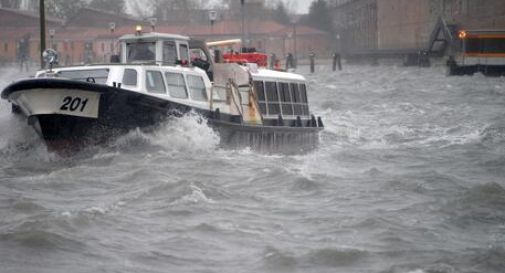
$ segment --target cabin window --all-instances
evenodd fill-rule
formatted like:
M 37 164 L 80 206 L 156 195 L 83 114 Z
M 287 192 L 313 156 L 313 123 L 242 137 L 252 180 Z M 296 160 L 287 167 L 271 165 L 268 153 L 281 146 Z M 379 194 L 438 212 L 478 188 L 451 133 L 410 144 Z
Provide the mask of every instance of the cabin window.
M 174 41 L 165 41 L 163 44 L 163 62 L 167 64 L 171 64 L 172 65 L 176 63 L 177 57 L 176 45 Z
M 147 71 L 146 74 L 146 87 L 149 92 L 154 93 L 166 94 L 165 86 L 164 84 L 162 75 L 160 71 Z
M 136 86 L 137 86 L 137 71 L 133 69 L 125 69 L 123 77 L 123 82 L 122 80 L 123 85 Z
M 465 52 L 470 53 L 505 53 L 505 38 L 468 38 L 466 41 L 466 48 Z
M 277 91 L 276 83 L 274 82 L 265 82 L 265 86 L 267 97 L 267 101 L 270 102 L 278 102 L 279 99 Z
M 258 101 L 265 101 L 265 99 L 264 86 L 262 81 L 254 81 L 254 86 L 256 93 Z
M 103 84 L 107 81 L 108 76 L 109 72 L 109 69 L 93 69 L 91 70 L 82 70 L 62 71 L 58 72 L 58 76 L 64 78 L 66 78 L 79 81 L 89 82 L 93 82 Z
M 308 102 L 306 89 L 306 85 L 304 84 L 300 84 L 299 87 L 300 92 L 301 102 L 306 103 Z
M 254 81 L 254 86 L 256 93 L 256 97 L 257 95 L 259 109 L 261 114 L 267 114 L 266 108 L 265 95 L 265 90 L 263 81 Z
M 482 44 L 483 44 L 483 48 L 482 49 L 483 53 L 505 53 L 505 38 L 496 38 L 494 39 L 483 39 Z
M 282 112 L 283 115 L 293 115 L 293 108 L 291 102 L 292 101 L 291 96 L 290 88 L 288 83 L 278 83 L 278 87 L 280 96 Z
M 299 86 L 301 101 L 303 103 L 302 107 L 302 111 L 303 115 L 309 115 L 308 99 L 307 96 L 306 85 L 304 84 L 300 84 Z
M 227 104 L 229 104 L 227 101 L 227 91 L 226 87 L 223 86 L 213 85 L 212 90 L 213 94 L 212 96 L 212 100 L 215 102 L 227 102 Z
M 301 102 L 299 89 L 297 84 L 293 83 L 290 84 L 292 92 L 293 103 L 299 103 Z
M 206 88 L 203 79 L 199 76 L 189 75 L 187 76 L 189 91 L 190 89 L 191 98 L 194 100 L 202 101 L 206 101 L 207 99 Z
M 142 61 L 154 61 L 155 59 L 155 43 L 153 42 L 142 42 L 144 43 L 137 42 L 139 43 L 135 43 L 127 44 L 127 62 Z
M 291 83 L 290 85 L 292 94 L 293 108 L 294 113 L 293 114 L 297 116 L 302 115 L 304 114 L 302 102 L 299 85 L 295 83 Z
M 265 82 L 265 86 L 267 98 L 268 105 L 267 107 L 268 111 L 268 115 L 276 115 L 280 114 L 280 107 L 279 98 L 277 90 L 277 86 L 275 82 Z
M 199 48 L 194 48 L 190 49 L 191 60 L 193 61 L 197 59 L 203 60 L 204 61 L 208 61 L 208 57 L 207 56 L 203 50 Z
M 189 61 L 189 53 L 187 44 L 180 44 L 179 48 L 180 52 L 180 59 L 184 61 Z
M 183 75 L 179 73 L 165 72 L 165 76 L 170 96 L 176 98 L 188 98 L 188 96 L 186 86 Z

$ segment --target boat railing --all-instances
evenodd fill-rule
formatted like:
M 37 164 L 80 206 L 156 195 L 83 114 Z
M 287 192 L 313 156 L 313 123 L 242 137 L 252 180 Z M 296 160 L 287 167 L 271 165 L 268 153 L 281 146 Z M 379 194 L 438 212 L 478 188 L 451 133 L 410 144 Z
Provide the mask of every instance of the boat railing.
M 231 79 L 230 79 L 227 85 L 227 90 L 229 90 L 231 100 L 233 103 L 238 112 L 242 118 L 243 121 L 243 113 L 244 113 L 242 105 L 242 98 L 240 92 L 239 86 Z

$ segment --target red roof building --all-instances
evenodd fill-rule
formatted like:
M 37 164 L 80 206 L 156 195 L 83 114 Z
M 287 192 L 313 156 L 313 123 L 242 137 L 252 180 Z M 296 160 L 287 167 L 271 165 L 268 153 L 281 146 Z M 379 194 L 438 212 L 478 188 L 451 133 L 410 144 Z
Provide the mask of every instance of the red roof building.
M 137 20 L 128 16 L 110 14 L 105 12 L 86 8 L 74 18 L 68 20 L 64 26 L 61 21 L 52 20 L 48 27 L 54 29 L 54 36 L 47 35 L 47 45 L 57 50 L 60 54 L 60 64 L 77 64 L 87 62 L 107 62 L 112 54 L 118 54 L 118 38 L 123 35 L 133 33 L 136 25 L 142 24 L 145 32 L 152 31 L 150 23 Z M 331 48 L 327 33 L 304 26 L 286 26 L 270 20 L 248 20 L 244 27 L 245 47 L 255 47 L 258 51 L 270 54 L 275 54 L 280 58 L 295 52 L 301 57 L 305 56 L 312 52 L 320 56 L 330 53 Z M 19 43 L 24 38 L 29 37 L 30 42 L 29 59 L 34 62 L 40 60 L 38 56 L 40 47 L 38 22 L 38 18 L 34 15 L 27 16 L 22 12 L 16 13 L 6 9 L 0 9 L 0 13 L 3 11 L 12 15 L 5 25 L 11 25 L 10 27 L 0 26 L 0 62 L 12 62 L 17 60 Z M 242 28 L 241 21 L 233 20 L 221 20 L 212 25 L 208 24 L 173 24 L 161 23 L 155 27 L 154 31 L 159 32 L 179 34 L 209 41 L 215 41 L 229 39 L 237 39 L 242 37 Z M 17 20 L 27 20 L 17 28 L 13 26 Z M 111 29 L 109 23 L 115 22 L 115 28 Z

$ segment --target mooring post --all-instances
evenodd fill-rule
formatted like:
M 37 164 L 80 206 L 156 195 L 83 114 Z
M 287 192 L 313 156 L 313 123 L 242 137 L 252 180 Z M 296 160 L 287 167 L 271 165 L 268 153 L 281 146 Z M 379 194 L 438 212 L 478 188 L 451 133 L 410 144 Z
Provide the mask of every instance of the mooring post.
M 314 53 L 310 53 L 309 55 L 310 61 L 310 69 L 311 73 L 314 73 L 315 69 L 315 55 Z
M 337 63 L 339 71 L 343 70 L 342 69 L 341 56 L 341 55 L 337 53 Z
M 275 53 L 272 53 L 270 61 L 270 69 L 274 69 L 275 63 L 277 58 Z
M 340 72 L 342 70 L 341 59 L 341 58 L 340 54 L 336 53 L 333 56 L 333 65 L 332 67 L 333 71 L 336 71 L 337 65 Z

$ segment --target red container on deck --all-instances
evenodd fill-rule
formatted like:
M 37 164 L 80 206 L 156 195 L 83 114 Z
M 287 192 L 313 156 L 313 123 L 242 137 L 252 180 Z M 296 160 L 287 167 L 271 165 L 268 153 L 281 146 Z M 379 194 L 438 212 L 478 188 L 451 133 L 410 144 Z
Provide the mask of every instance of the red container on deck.
M 262 67 L 266 67 L 268 62 L 268 58 L 266 54 L 254 52 L 255 53 L 229 53 L 223 54 L 223 59 L 224 57 L 225 62 L 234 63 L 256 63 L 258 66 Z

